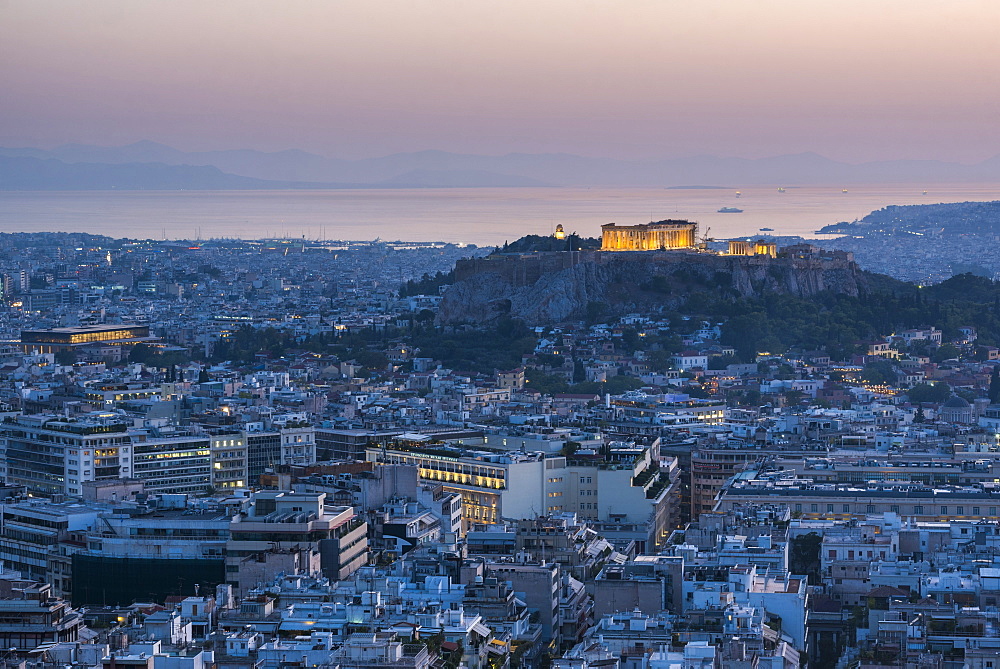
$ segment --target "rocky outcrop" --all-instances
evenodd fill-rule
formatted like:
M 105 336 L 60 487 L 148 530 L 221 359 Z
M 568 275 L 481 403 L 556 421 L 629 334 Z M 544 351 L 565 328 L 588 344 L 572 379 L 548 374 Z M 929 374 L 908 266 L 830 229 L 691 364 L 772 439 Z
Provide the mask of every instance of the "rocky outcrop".
M 857 296 L 866 292 L 866 279 L 848 254 L 839 252 L 781 255 L 777 258 L 718 255 L 675 251 L 643 252 L 582 252 L 500 256 L 462 261 L 456 267 L 456 283 L 446 291 L 438 313 L 439 324 L 486 324 L 506 314 L 534 325 L 584 318 L 591 303 L 601 303 L 603 312 L 612 315 L 675 308 L 693 292 L 708 291 L 735 298 L 774 293 L 805 297 L 825 291 Z

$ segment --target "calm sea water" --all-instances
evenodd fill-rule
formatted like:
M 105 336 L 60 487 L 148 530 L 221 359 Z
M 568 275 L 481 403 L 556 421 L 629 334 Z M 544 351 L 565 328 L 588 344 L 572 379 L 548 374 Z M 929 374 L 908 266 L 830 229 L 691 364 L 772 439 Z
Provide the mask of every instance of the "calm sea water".
M 674 218 L 699 221 L 701 233 L 718 239 L 756 234 L 762 228 L 773 228 L 773 234 L 810 236 L 825 224 L 854 220 L 890 204 L 920 204 L 1000 199 L 1000 184 L 949 184 L 924 186 L 886 185 L 849 187 L 845 194 L 840 186 L 789 187 L 782 193 L 775 188 L 749 187 L 738 192 L 728 189 L 514 188 L 286 191 L 226 191 L 0 192 L 0 230 L 7 232 L 30 231 L 77 231 L 121 237 L 164 239 L 303 237 L 310 239 L 439 241 L 493 245 L 528 234 L 548 234 L 559 224 L 583 236 L 599 236 L 601 224 L 612 222 L 624 225 Z M 738 207 L 744 213 L 717 213 L 720 207 Z

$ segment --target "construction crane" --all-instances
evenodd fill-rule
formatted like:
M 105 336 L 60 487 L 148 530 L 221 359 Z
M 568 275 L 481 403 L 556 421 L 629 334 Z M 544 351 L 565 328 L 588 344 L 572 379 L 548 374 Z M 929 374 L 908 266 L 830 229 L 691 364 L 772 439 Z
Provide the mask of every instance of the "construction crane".
M 711 230 L 710 226 L 705 229 L 705 232 L 700 241 L 698 245 L 698 249 L 703 251 L 707 251 L 709 244 L 715 241 L 714 238 L 708 237 Z

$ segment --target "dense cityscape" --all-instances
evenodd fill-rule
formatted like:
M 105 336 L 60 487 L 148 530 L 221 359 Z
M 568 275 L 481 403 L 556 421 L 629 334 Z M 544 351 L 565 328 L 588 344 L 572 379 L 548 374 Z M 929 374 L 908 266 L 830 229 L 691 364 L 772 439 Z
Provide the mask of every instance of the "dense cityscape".
M 582 258 L 559 228 L 556 234 L 494 249 L 430 243 L 273 240 L 143 241 L 64 233 L 0 235 L 3 300 L 0 380 L 2 469 L 0 640 L 7 665 L 123 667 L 561 667 L 988 667 L 1000 658 L 1000 335 L 987 320 L 955 324 L 959 307 L 919 311 L 928 320 L 827 350 L 777 344 L 782 350 L 749 349 L 741 316 L 708 320 L 694 301 L 617 316 L 588 302 L 579 318 L 538 325 L 503 314 L 485 325 L 442 324 L 438 310 L 452 288 L 476 279 L 453 271 L 459 260 L 478 270 L 547 258 Z M 805 245 L 734 242 L 719 256 L 689 233 L 693 224 L 672 221 L 629 228 L 605 226 L 604 255 L 704 263 L 713 257 L 762 264 L 846 262 Z M 655 235 L 689 230 L 672 251 Z M 647 289 L 663 299 L 672 291 L 665 274 Z
M 282 0 L 3 0 L 0 8 L 0 669 L 1000 669 L 1000 60 L 995 53 L 1000 2 L 810 0 L 678 2 Z

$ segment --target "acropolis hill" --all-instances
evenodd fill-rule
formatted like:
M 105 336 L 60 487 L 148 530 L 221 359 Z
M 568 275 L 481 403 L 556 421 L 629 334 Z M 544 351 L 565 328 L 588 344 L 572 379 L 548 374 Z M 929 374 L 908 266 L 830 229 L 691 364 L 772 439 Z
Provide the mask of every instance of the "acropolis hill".
M 455 268 L 455 284 L 446 290 L 437 318 L 441 324 L 486 324 L 506 314 L 534 325 L 583 318 L 591 301 L 605 304 L 609 315 L 649 312 L 664 308 L 674 309 L 693 291 L 706 291 L 733 299 L 770 293 L 809 296 L 825 291 L 857 296 L 866 293 L 869 284 L 849 253 L 823 251 L 806 243 L 777 249 L 770 243 L 730 242 L 729 253 L 720 253 L 693 246 L 655 250 L 612 250 L 607 248 L 607 225 L 601 250 L 496 254 L 483 258 L 459 260 Z

